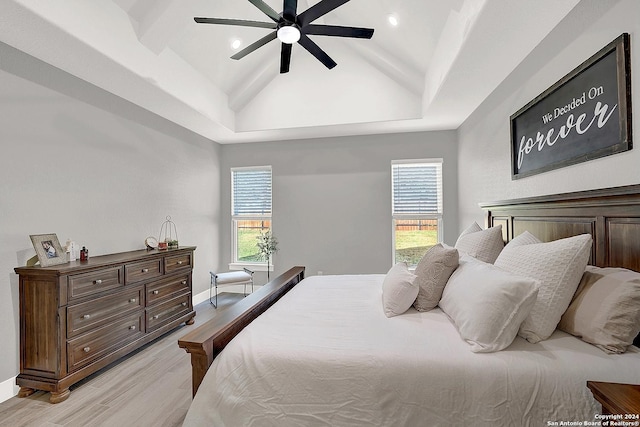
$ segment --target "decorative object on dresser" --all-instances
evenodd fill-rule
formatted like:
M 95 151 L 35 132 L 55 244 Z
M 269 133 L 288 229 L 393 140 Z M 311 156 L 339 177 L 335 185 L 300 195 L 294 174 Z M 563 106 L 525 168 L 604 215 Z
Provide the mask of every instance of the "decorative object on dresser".
M 145 240 L 145 244 L 146 248 L 150 250 L 153 249 L 157 249 L 158 247 L 158 242 L 156 238 L 152 236 L 148 236 Z
M 640 385 L 625 384 L 605 382 L 587 381 L 587 386 L 591 391 L 594 397 L 602 406 L 602 415 L 619 415 L 625 418 L 618 418 L 619 420 L 629 422 L 629 425 L 635 425 L 640 419 Z
M 166 221 L 162 224 L 158 239 L 158 249 L 178 248 L 178 240 L 177 229 L 175 223 L 171 220 L 171 216 L 167 216 Z
M 194 247 L 164 250 L 140 250 L 92 257 L 84 262 L 72 262 L 62 266 L 40 267 L 18 267 L 14 270 L 19 276 L 20 298 L 20 373 L 15 381 L 21 387 L 18 397 L 25 397 L 37 390 L 50 391 L 50 403 L 60 403 L 69 397 L 71 385 L 148 343 L 184 322 L 193 325 L 195 314 L 192 302 L 192 276 Z
M 67 263 L 67 258 L 66 253 L 62 248 L 56 235 L 57 234 L 42 234 L 38 235 L 29 235 L 37 255 L 38 260 L 43 267 Z

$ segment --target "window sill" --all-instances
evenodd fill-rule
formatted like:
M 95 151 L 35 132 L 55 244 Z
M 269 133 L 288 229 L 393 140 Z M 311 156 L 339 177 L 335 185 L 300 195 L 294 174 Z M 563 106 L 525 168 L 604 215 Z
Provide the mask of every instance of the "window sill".
M 252 271 L 256 271 L 265 272 L 267 271 L 267 265 L 263 263 L 229 263 L 229 270 L 241 270 L 246 268 Z M 269 271 L 272 272 L 274 271 L 274 266 L 270 264 Z

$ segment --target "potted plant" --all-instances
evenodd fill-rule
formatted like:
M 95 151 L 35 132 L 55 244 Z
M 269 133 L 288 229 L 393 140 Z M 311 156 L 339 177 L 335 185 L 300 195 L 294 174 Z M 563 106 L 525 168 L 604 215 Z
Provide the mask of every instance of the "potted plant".
M 258 241 L 257 245 L 261 259 L 266 260 L 267 262 L 267 270 L 268 282 L 270 279 L 270 260 L 273 254 L 278 251 L 277 246 L 278 242 L 271 232 L 271 230 L 269 230 L 264 233 L 262 233 L 257 237 Z

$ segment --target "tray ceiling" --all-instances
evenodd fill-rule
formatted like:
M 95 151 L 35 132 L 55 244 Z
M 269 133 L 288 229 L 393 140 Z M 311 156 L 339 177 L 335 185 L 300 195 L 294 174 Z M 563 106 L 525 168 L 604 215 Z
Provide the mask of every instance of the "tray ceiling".
M 290 74 L 279 74 L 280 42 L 274 41 L 238 61 L 230 59 L 233 40 L 240 40 L 240 49 L 267 34 L 268 29 L 196 24 L 194 16 L 257 20 L 262 21 L 267 17 L 247 0 L 67 0 L 60 2 L 37 0 L 3 0 L 0 6 L 0 37 L 1 41 L 215 141 L 225 143 L 426 130 L 455 129 L 525 57 L 555 27 L 579 0 L 353 0 L 319 19 L 317 23 L 375 28 L 372 40 L 319 36 L 309 36 L 339 64 L 330 71 L 299 45 L 293 46 Z M 319 2 L 317 0 L 298 0 L 299 12 Z M 265 0 L 274 10 L 282 11 L 282 0 Z M 397 18 L 398 26 L 389 24 L 389 15 Z

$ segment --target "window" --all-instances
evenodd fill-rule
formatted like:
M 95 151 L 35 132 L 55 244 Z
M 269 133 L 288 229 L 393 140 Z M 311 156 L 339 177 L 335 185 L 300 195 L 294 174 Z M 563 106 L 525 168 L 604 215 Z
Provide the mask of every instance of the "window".
M 392 207 L 393 229 L 393 262 L 406 262 L 411 266 L 415 266 L 427 250 L 442 240 L 441 236 L 443 212 L 442 193 L 442 159 L 426 159 L 422 160 L 405 160 L 392 162 Z
M 266 261 L 260 258 L 257 245 L 257 236 L 271 229 L 272 201 L 272 175 L 270 166 L 262 166 L 264 167 L 236 168 L 231 169 L 232 177 L 232 243 L 233 259 L 232 264 L 239 268 L 244 265 L 251 264 L 266 265 Z

